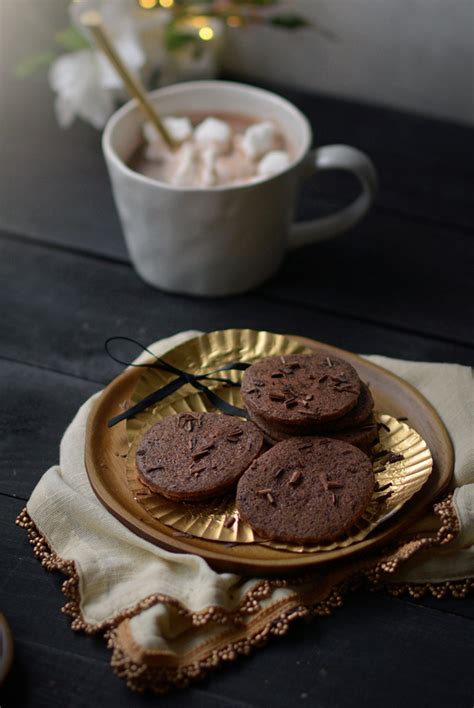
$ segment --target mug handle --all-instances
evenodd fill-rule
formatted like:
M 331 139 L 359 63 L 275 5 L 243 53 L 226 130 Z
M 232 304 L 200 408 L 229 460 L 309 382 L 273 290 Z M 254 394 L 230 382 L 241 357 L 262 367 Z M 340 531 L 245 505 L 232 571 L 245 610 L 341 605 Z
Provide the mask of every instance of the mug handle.
M 353 147 L 345 145 L 327 145 L 312 151 L 309 158 L 313 163 L 315 172 L 326 170 L 341 169 L 353 173 L 358 179 L 362 188 L 361 194 L 349 205 L 328 216 L 297 223 L 292 225 L 289 238 L 289 248 L 295 248 L 329 238 L 348 229 L 361 219 L 371 206 L 377 190 L 377 174 L 374 166 L 369 157 L 359 150 Z

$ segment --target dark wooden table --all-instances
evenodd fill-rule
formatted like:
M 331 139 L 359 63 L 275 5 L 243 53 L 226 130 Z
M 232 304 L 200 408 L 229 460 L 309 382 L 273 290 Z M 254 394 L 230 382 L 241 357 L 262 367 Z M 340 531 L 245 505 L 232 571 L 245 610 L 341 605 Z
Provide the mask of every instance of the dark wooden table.
M 112 673 L 103 639 L 71 633 L 68 619 L 62 614 L 61 576 L 45 572 L 33 556 L 24 532 L 15 527 L 15 518 L 44 471 L 57 461 L 60 436 L 80 404 L 120 371 L 103 352 L 103 341 L 108 335 L 125 334 L 149 342 L 187 328 L 253 327 L 306 335 L 353 350 L 418 360 L 474 363 L 474 334 L 472 318 L 473 252 L 473 132 L 467 128 L 392 111 L 275 87 L 305 111 L 313 125 L 317 144 L 346 141 L 371 155 L 380 172 L 381 186 L 376 205 L 367 219 L 351 232 L 332 241 L 292 253 L 276 278 L 252 293 L 228 299 L 195 299 L 164 294 L 141 283 L 129 263 L 101 155 L 99 134 L 83 124 L 63 133 L 55 124 L 49 94 L 41 78 L 23 85 L 9 81 L 8 105 L 2 104 L 0 179 L 1 386 L 0 551 L 0 608 L 8 617 L 15 639 L 16 661 L 0 702 L 0 706 L 138 706 L 158 703 L 155 697 L 134 695 Z M 473 706 L 474 600 L 415 600 L 361 591 L 349 597 L 333 617 L 295 625 L 289 634 L 185 691 L 172 694 L 162 701 L 165 706 L 343 706 Z M 333 175 L 309 183 L 301 200 L 300 215 L 324 213 L 347 201 L 356 187 L 348 177 Z

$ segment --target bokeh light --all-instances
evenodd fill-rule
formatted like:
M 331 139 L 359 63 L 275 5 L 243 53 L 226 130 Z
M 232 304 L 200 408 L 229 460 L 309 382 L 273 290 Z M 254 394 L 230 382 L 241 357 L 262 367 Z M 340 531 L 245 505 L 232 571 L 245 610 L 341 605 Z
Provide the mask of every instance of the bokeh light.
M 207 41 L 212 39 L 214 35 L 214 32 L 212 28 L 208 26 L 204 26 L 206 27 L 202 27 L 199 31 L 199 37 L 203 40 Z

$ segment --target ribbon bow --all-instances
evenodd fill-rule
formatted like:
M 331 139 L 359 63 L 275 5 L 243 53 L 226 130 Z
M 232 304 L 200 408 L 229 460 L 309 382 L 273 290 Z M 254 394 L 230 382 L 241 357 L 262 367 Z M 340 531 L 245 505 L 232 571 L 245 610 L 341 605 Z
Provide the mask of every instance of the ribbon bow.
M 153 392 L 125 411 L 109 420 L 107 426 L 112 427 L 121 421 L 129 418 L 139 413 L 170 395 L 186 384 L 190 384 L 199 391 L 205 394 L 211 404 L 226 414 L 249 418 L 246 410 L 232 405 L 219 397 L 200 381 L 216 381 L 236 387 L 241 385 L 228 378 L 222 377 L 215 377 L 214 375 L 221 372 L 233 370 L 246 370 L 251 364 L 243 362 L 232 362 L 206 374 L 194 374 L 181 370 L 157 356 L 150 350 L 132 338 L 120 336 L 107 338 L 105 345 L 105 350 L 114 361 L 127 366 L 154 368 L 177 375 L 177 377 L 161 388 Z M 145 352 L 149 353 L 156 361 L 150 364 L 137 364 L 123 361 L 114 355 L 110 350 L 111 342 L 120 340 L 131 342 Z

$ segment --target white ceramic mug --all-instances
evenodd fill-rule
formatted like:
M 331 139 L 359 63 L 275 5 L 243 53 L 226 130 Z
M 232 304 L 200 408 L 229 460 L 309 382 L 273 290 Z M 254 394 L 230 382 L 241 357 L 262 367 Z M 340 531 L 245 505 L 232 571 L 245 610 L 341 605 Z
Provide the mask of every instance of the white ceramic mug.
M 196 112 L 219 112 L 244 113 L 262 120 L 270 119 L 276 122 L 292 146 L 293 161 L 283 172 L 259 181 L 239 185 L 204 188 L 178 187 L 156 181 L 129 169 L 127 162 L 142 140 L 141 129 L 143 118 L 134 101 L 130 101 L 109 119 L 103 135 L 103 149 L 130 257 L 137 272 L 147 283 L 171 292 L 205 296 L 228 295 L 246 291 L 258 285 L 275 273 L 289 249 L 333 236 L 355 224 L 370 207 L 376 190 L 377 176 L 371 160 L 357 149 L 343 145 L 324 146 L 311 151 L 312 134 L 308 120 L 294 105 L 276 94 L 239 83 L 216 81 L 197 81 L 174 85 L 153 92 L 150 97 L 162 115 Z M 351 172 L 361 181 L 361 193 L 350 205 L 327 217 L 292 225 L 298 188 L 302 180 L 314 172 L 342 168 Z

